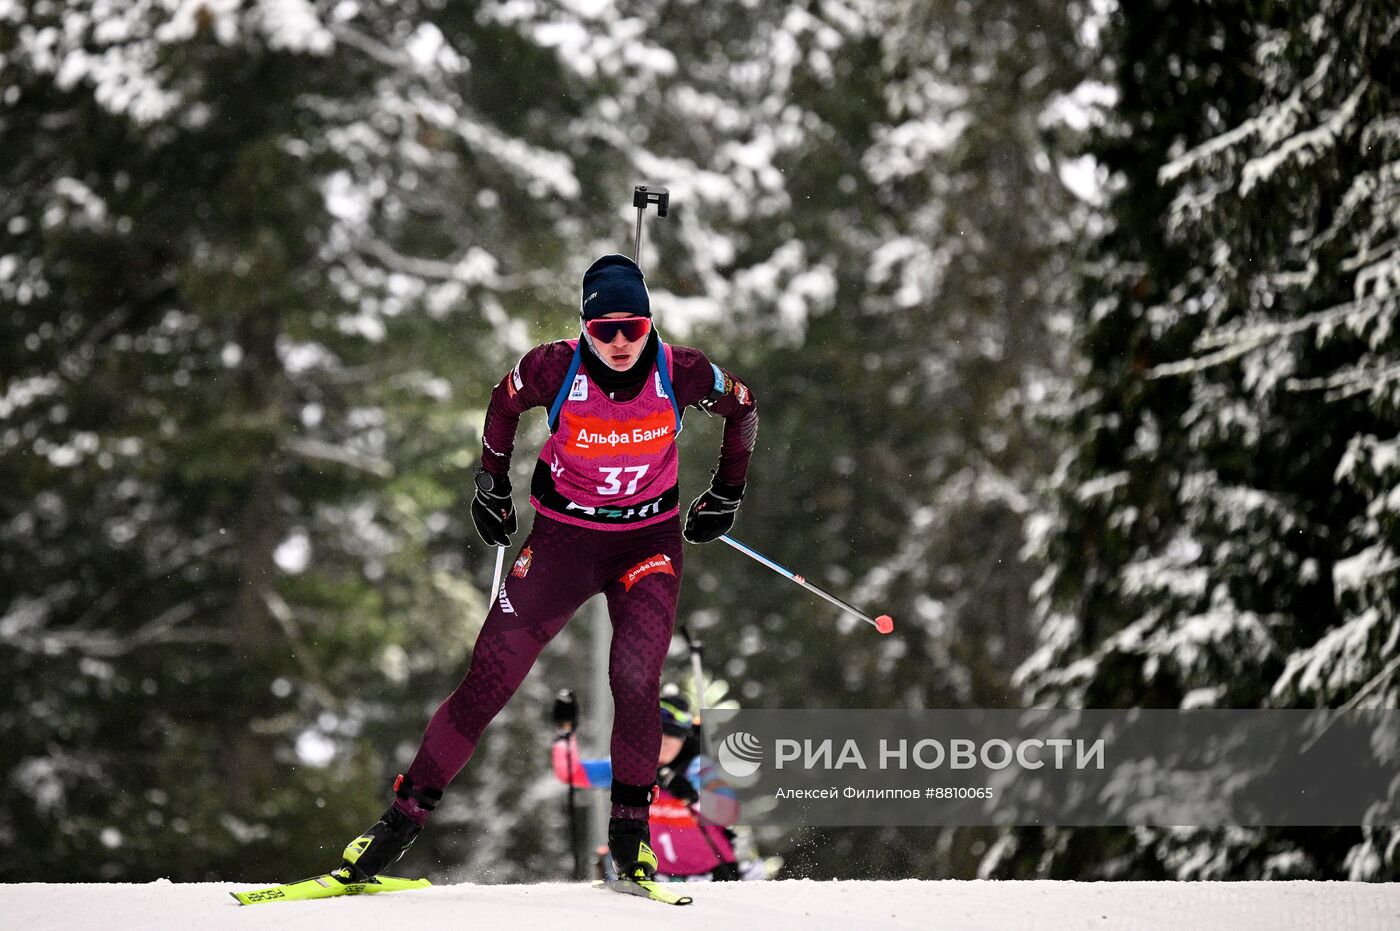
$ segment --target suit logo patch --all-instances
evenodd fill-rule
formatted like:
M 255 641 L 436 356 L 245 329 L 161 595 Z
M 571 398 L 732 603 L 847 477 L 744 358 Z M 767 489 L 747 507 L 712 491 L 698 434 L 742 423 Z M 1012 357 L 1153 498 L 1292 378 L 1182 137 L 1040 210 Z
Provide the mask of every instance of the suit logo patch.
M 641 579 L 649 575 L 661 573 L 676 576 L 670 556 L 663 554 L 656 554 L 628 570 L 621 578 L 625 591 L 629 591 Z
M 568 399 L 572 401 L 585 401 L 588 397 L 588 382 L 586 376 L 580 374 L 575 377 Z
M 511 571 L 511 575 L 517 578 L 524 579 L 528 573 L 532 565 L 533 555 L 531 547 L 526 546 L 521 552 L 515 561 Z

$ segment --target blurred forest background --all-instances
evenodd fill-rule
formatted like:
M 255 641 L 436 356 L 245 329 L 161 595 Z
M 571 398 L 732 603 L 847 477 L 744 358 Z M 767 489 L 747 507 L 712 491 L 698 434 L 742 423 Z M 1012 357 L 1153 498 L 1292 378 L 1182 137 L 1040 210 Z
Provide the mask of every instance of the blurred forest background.
M 894 615 L 896 635 L 881 639 L 725 547 L 691 548 L 680 618 L 705 639 L 710 670 L 748 707 L 1396 707 L 1400 694 L 1400 16 L 1392 0 L 1057 2 L 1046 0 L 503 0 L 0 0 L 0 879 L 13 880 L 287 879 L 336 865 L 342 845 L 379 815 L 432 710 L 465 671 L 493 564 L 466 516 L 487 391 L 532 343 L 575 335 L 578 276 L 598 253 L 631 250 L 633 183 L 668 185 L 672 215 L 649 221 L 644 259 L 660 330 L 746 378 L 763 404 L 759 443 L 735 535 L 853 601 Z M 793 877 L 1400 878 L 1400 836 L 1388 829 L 797 830 L 761 838 Z M 404 864 L 439 881 L 560 879 L 568 871 L 561 788 L 547 771 L 549 698 L 588 677 L 588 628 L 580 618 L 548 650 Z M 682 497 L 700 491 L 714 462 L 719 423 L 689 413 Z M 532 417 L 519 441 L 516 488 L 524 487 L 544 426 Z

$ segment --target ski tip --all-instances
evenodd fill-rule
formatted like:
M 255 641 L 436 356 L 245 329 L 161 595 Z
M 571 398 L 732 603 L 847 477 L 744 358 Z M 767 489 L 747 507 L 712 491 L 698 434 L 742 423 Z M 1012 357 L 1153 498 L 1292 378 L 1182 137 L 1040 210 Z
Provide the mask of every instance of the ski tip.
M 421 877 L 416 879 L 412 878 L 381 875 L 375 878 L 387 891 L 392 890 L 429 888 L 432 884 L 427 878 Z
M 888 615 L 881 615 L 876 618 L 876 628 L 879 633 L 884 634 L 888 634 L 892 632 L 894 628 L 893 619 Z
M 667 884 L 650 881 L 637 881 L 620 879 L 607 881 L 598 880 L 592 883 L 593 887 L 649 899 L 660 903 L 681 906 L 693 904 L 692 897 L 675 893 L 665 888 Z

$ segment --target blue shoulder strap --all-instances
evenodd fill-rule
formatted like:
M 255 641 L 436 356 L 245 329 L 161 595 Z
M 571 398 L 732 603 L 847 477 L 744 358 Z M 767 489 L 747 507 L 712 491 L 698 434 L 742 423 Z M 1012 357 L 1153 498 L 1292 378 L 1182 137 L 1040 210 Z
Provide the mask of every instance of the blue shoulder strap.
M 677 401 L 671 378 L 672 351 L 663 341 L 660 345 L 662 359 L 658 360 L 657 368 L 661 381 L 662 388 L 673 409 L 676 423 L 676 433 L 678 437 L 683 428 L 683 413 Z
M 548 428 L 551 434 L 557 430 L 561 409 L 570 392 L 582 362 L 581 343 L 576 343 L 574 353 L 565 378 L 553 401 L 549 411 L 548 420 Z
M 548 427 L 551 433 L 557 430 L 561 409 L 569 394 L 582 364 L 581 343 L 576 343 L 574 354 L 565 378 L 550 407 L 548 419 Z M 661 342 L 657 370 L 660 378 L 662 389 L 672 407 L 676 423 L 676 436 L 683 430 L 683 413 L 676 399 L 670 372 L 672 357 L 670 347 Z

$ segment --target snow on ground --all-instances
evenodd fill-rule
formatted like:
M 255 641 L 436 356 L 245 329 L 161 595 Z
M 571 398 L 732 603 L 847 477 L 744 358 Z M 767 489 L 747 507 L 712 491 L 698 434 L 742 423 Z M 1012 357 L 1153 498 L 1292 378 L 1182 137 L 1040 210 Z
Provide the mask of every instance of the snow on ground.
M 715 929 L 719 931 L 861 931 L 866 928 L 947 929 L 1229 929 L 1233 931 L 1303 929 L 1400 929 L 1400 885 L 1300 882 L 1178 883 L 973 882 L 912 880 L 896 882 L 831 882 L 797 881 L 690 886 L 696 901 L 689 907 L 673 907 L 571 884 L 439 886 L 424 890 L 303 902 L 239 906 L 226 892 L 265 883 L 19 884 L 0 886 L 0 926 L 28 931 L 81 928 L 108 931 L 313 929 L 317 931 L 392 931 L 396 929 L 504 929 L 508 931 L 597 931 Z

